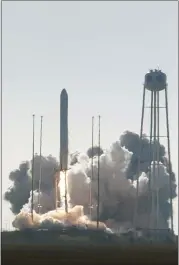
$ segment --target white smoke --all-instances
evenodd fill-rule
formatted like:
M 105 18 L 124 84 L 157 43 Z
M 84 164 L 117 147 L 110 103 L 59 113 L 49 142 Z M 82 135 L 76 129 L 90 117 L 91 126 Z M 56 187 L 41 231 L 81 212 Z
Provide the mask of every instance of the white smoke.
M 44 189 L 40 194 L 41 214 L 38 214 L 39 205 L 38 204 L 38 192 L 34 190 L 34 211 L 33 220 L 30 212 L 31 208 L 31 195 L 28 203 L 24 205 L 20 213 L 15 218 L 13 223 L 14 227 L 21 229 L 27 227 L 47 228 L 54 225 L 58 227 L 69 224 L 88 225 L 88 227 L 92 227 L 96 226 L 97 208 L 97 200 L 98 188 L 97 184 L 98 176 L 98 157 L 89 158 L 86 154 L 77 154 L 77 162 L 66 172 L 67 186 L 67 191 L 68 213 L 65 212 L 65 202 L 64 198 L 65 194 L 65 174 L 60 171 L 58 190 L 61 205 L 55 210 L 55 190 L 54 186 L 50 191 Z M 132 155 L 127 149 L 121 146 L 119 141 L 112 143 L 110 148 L 103 153 L 100 157 L 99 163 L 100 167 L 99 173 L 100 185 L 100 200 L 99 209 L 101 216 L 107 207 L 109 214 L 117 211 L 119 221 L 115 221 L 109 216 L 105 221 L 106 224 L 100 223 L 100 226 L 105 229 L 107 225 L 114 230 L 119 225 L 119 230 L 125 227 L 132 227 L 132 216 L 134 208 L 134 204 L 137 198 L 136 194 L 137 184 L 136 180 L 133 182 L 127 178 L 127 171 Z M 161 164 L 155 166 L 155 173 L 156 173 L 150 183 L 153 183 L 152 189 L 156 189 L 159 190 L 168 185 L 169 177 L 165 167 Z M 139 178 L 138 184 L 139 198 L 146 195 L 148 191 L 149 178 L 149 174 L 142 172 Z M 141 212 L 141 218 L 139 217 L 140 226 L 146 227 L 148 225 L 147 214 Z M 89 208 L 90 194 L 92 198 L 92 206 L 91 217 Z M 162 217 L 159 213 L 161 219 L 160 223 L 163 228 L 166 222 L 162 221 Z M 44 166 L 43 171 L 49 167 Z M 51 171 L 49 171 L 49 177 L 51 177 Z M 92 173 L 92 162 L 93 164 L 93 176 Z M 44 182 L 49 182 L 46 178 Z M 39 178 L 36 174 L 36 179 L 40 179 Z M 43 180 L 43 173 L 42 175 L 42 182 Z M 151 167 L 153 171 L 152 164 Z
M 151 184 L 151 189 L 154 190 L 159 190 L 165 187 L 169 187 L 169 174 L 168 174 L 165 166 L 161 163 L 157 164 L 157 162 L 155 162 L 155 165 L 152 161 L 151 168 L 151 177 L 152 175 Z
M 148 190 L 149 180 L 148 175 L 146 173 L 142 172 L 142 173 L 138 179 L 138 194 L 140 195 L 144 195 L 146 194 Z M 133 183 L 133 184 L 136 190 L 137 188 L 137 181 L 136 179 Z

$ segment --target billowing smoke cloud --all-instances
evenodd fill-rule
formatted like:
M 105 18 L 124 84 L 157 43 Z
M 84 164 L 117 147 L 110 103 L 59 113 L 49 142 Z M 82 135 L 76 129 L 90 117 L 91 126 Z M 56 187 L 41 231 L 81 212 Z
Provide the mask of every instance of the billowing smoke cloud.
M 9 176 L 9 179 L 13 182 L 13 186 L 8 189 L 5 194 L 5 200 L 9 201 L 11 204 L 11 209 L 14 214 L 18 214 L 22 208 L 24 204 L 28 202 L 30 195 L 31 190 L 32 188 L 32 184 L 31 171 L 30 166 L 32 161 L 28 162 L 27 161 L 20 164 L 19 169 L 16 170 L 11 172 Z M 47 157 L 42 157 L 41 160 L 43 180 L 41 184 L 41 191 L 43 191 L 47 193 L 52 190 L 54 185 L 53 181 L 54 181 L 53 177 L 55 171 L 58 166 L 57 160 L 53 157 L 51 155 Z M 33 189 L 37 191 L 39 187 L 40 157 L 41 156 L 35 155 L 34 164 L 34 185 Z
M 140 164 L 140 168 L 141 172 L 149 172 L 150 163 L 152 159 L 152 154 L 155 149 L 159 151 L 159 160 L 161 163 L 159 166 L 159 171 L 160 181 L 164 182 L 167 181 L 159 190 L 159 206 L 162 216 L 166 222 L 170 216 L 171 210 L 170 204 L 168 200 L 170 196 L 174 199 L 176 196 L 176 185 L 175 180 L 176 180 L 174 172 L 171 172 L 172 188 L 172 194 L 170 195 L 168 178 L 169 178 L 168 171 L 169 173 L 169 163 L 167 157 L 166 159 L 165 147 L 159 143 L 155 145 L 152 142 L 150 148 L 150 143 L 148 138 L 144 135 L 142 139 L 140 139 L 139 135 L 133 132 L 125 131 L 120 138 L 121 146 L 125 146 L 127 149 L 133 153 L 133 155 L 128 169 L 127 176 L 128 179 L 134 179 L 138 171 L 139 159 L 139 154 L 141 150 Z M 157 168 L 155 171 L 157 175 Z
M 134 211 L 137 199 L 138 203 L 137 215 L 138 213 L 137 225 L 144 228 L 149 226 L 149 220 L 152 225 L 155 221 L 155 215 L 152 211 L 153 203 L 155 207 L 157 200 L 159 205 L 158 218 L 159 228 L 168 228 L 168 219 L 170 215 L 170 205 L 168 201 L 170 194 L 169 183 L 168 162 L 165 156 L 165 147 L 159 144 L 159 150 L 160 164 L 155 166 L 155 170 L 151 159 L 150 144 L 147 138 L 140 139 L 138 135 L 127 131 L 121 136 L 119 141 L 113 143 L 107 151 L 100 150 L 100 194 L 99 210 L 100 214 L 101 228 L 105 229 L 106 227 L 122 229 L 131 228 L 133 224 Z M 34 210 L 33 221 L 30 214 L 31 202 L 31 176 L 30 163 L 25 162 L 21 164 L 18 170 L 11 172 L 9 178 L 13 181 L 13 185 L 5 194 L 5 199 L 11 203 L 13 213 L 17 214 L 13 223 L 14 227 L 21 229 L 29 227 L 41 228 L 60 227 L 72 224 L 84 225 L 90 227 L 96 226 L 97 212 L 97 194 L 98 159 L 97 155 L 99 150 L 96 146 L 93 159 L 91 159 L 92 153 L 90 148 L 87 153 L 82 154 L 77 152 L 71 155 L 71 167 L 67 172 L 67 191 L 68 213 L 65 212 L 64 189 L 65 191 L 65 176 L 63 172 L 59 172 L 58 192 L 57 196 L 60 203 L 57 209 L 55 209 L 55 179 L 58 175 L 58 163 L 56 159 L 51 156 L 47 157 L 42 157 L 42 180 L 40 193 L 39 197 L 40 158 L 37 154 L 35 157 L 34 184 Z M 138 180 L 138 197 L 137 194 L 137 186 L 136 175 L 138 174 L 139 154 L 140 147 L 141 145 L 140 176 Z M 175 176 L 172 172 L 172 197 L 176 196 Z M 90 198 L 92 202 L 91 212 L 89 206 Z M 39 211 L 39 199 L 40 197 L 40 214 Z M 150 173 L 150 168 L 155 171 Z M 92 169 L 92 160 L 93 162 L 93 172 Z M 154 201 L 151 195 L 153 194 Z
M 103 152 L 102 148 L 101 148 L 97 146 L 92 147 L 94 148 L 90 147 L 87 151 L 87 154 L 89 158 L 94 157 L 92 156 L 97 156 L 98 154 L 102 155 L 103 153 Z

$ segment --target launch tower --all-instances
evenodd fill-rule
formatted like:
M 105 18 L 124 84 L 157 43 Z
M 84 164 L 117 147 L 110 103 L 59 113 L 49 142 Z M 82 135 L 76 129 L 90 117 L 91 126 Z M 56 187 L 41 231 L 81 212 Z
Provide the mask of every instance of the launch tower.
M 168 106 L 167 83 L 167 79 L 166 74 L 159 70 L 150 70 L 150 72 L 145 75 L 145 78 L 143 90 L 142 113 L 141 117 L 140 136 L 141 140 L 143 137 L 143 133 L 144 117 L 146 108 L 150 108 L 150 131 L 149 135 L 150 143 L 150 158 L 149 181 L 149 185 L 148 185 L 150 197 L 150 207 L 148 219 L 148 229 L 159 229 L 158 221 L 159 213 L 159 191 L 156 183 L 159 173 L 158 166 L 161 162 L 159 158 L 159 150 L 161 137 L 165 137 L 167 139 L 168 167 L 169 179 L 170 201 L 171 210 L 170 208 L 171 230 L 173 234 L 173 220 L 172 197 L 172 174 L 170 152 L 170 140 L 169 129 Z M 165 109 L 165 114 L 166 118 L 165 121 L 165 128 L 166 132 L 164 136 L 160 134 L 160 121 L 161 115 L 160 110 L 161 108 Z M 140 166 L 142 159 L 141 155 L 142 153 L 142 147 L 140 146 L 139 154 L 138 167 L 137 188 L 137 197 L 138 195 L 138 179 L 141 172 Z M 134 227 L 138 226 L 137 225 L 138 211 L 138 200 L 137 198 L 134 216 Z M 150 106 L 146 106 L 146 94 L 149 93 L 150 101 Z M 161 97 L 163 92 L 164 94 L 164 106 L 161 106 Z

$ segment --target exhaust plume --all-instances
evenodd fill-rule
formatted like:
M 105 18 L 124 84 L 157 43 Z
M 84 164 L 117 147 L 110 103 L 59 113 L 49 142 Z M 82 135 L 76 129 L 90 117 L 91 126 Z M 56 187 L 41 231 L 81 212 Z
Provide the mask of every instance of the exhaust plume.
M 32 221 L 30 212 L 31 202 L 31 174 L 30 163 L 25 162 L 20 165 L 19 169 L 10 173 L 9 178 L 13 182 L 13 186 L 5 193 L 5 199 L 11 203 L 11 210 L 16 215 L 12 225 L 17 229 L 32 228 L 43 228 L 50 229 L 72 225 L 76 225 L 93 228 L 96 227 L 97 213 L 97 187 L 98 159 L 97 155 L 98 147 L 95 147 L 94 158 L 91 157 L 91 149 L 89 148 L 87 152 L 83 154 L 77 152 L 71 155 L 71 167 L 67 172 L 67 188 L 68 194 L 67 199 L 69 212 L 65 213 L 64 200 L 64 172 L 58 171 L 59 165 L 56 159 L 52 156 L 42 157 L 41 167 L 42 173 L 40 197 L 41 207 L 41 214 L 38 214 L 38 194 L 39 168 L 40 158 L 37 154 L 34 160 L 34 220 Z M 155 172 L 159 171 L 159 176 L 156 180 L 156 184 L 152 186 L 152 179 L 149 188 L 150 144 L 146 137 L 140 140 L 139 136 L 133 132 L 126 131 L 119 140 L 113 143 L 109 149 L 104 151 L 101 148 L 100 157 L 100 203 L 99 207 L 100 219 L 100 228 L 105 230 L 107 226 L 113 230 L 117 229 L 121 231 L 132 227 L 134 211 L 135 201 L 138 200 L 138 214 L 139 216 L 137 225 L 142 228 L 148 228 L 148 217 L 151 212 L 151 199 L 150 192 L 154 189 L 158 189 L 159 199 L 159 228 L 168 228 L 168 221 L 170 214 L 170 206 L 168 201 L 170 192 L 169 187 L 168 161 L 165 155 L 165 148 L 158 143 L 160 148 L 160 164 L 156 166 Z M 54 184 L 56 171 L 59 175 L 58 192 L 59 192 L 60 204 L 59 208 L 55 209 L 55 193 Z M 142 147 L 141 173 L 140 171 L 138 197 L 136 191 L 136 177 L 138 170 L 139 149 L 140 143 Z M 172 193 L 173 199 L 176 195 L 176 191 L 175 176 L 172 172 Z M 93 206 L 91 212 L 91 221 L 89 218 L 89 209 L 90 187 Z M 92 173 L 92 161 L 93 163 L 93 179 L 91 179 Z

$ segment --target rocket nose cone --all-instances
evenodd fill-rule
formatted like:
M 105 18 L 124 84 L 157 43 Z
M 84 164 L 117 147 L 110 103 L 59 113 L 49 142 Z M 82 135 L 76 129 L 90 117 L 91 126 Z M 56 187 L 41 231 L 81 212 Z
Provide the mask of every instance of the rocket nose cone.
M 67 97 L 67 93 L 66 89 L 62 89 L 61 94 L 61 96 L 64 95 L 62 96 L 66 95 Z

